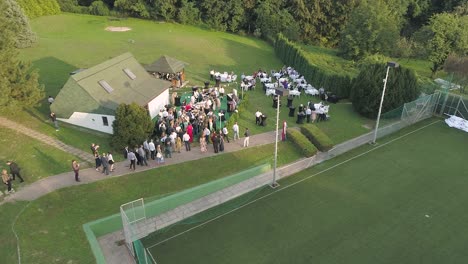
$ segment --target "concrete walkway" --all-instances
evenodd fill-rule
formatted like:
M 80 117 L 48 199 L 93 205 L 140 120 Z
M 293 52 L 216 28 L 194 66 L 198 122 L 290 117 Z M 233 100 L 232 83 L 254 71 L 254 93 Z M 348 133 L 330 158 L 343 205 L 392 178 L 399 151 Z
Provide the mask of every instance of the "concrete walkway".
M 73 147 L 65 144 L 59 140 L 44 134 L 36 131 L 16 122 L 15 122 L 3 117 L 0 117 L 0 126 L 7 128 L 26 135 L 33 138 L 38 140 L 46 144 L 71 154 L 77 157 L 83 161 L 86 161 L 94 164 L 94 157 L 89 153 Z
M 76 182 L 72 171 L 53 176 L 48 177 L 35 182 L 22 188 L 15 193 L 5 197 L 4 201 L 0 202 L 0 205 L 6 202 L 17 201 L 31 201 L 36 199 L 49 193 L 62 188 L 95 182 L 113 177 L 118 177 L 141 171 L 152 169 L 156 167 L 165 166 L 208 157 L 221 154 L 214 153 L 212 144 L 208 144 L 208 152 L 200 153 L 200 147 L 195 147 L 189 152 L 185 151 L 185 147 L 182 147 L 181 153 L 173 153 L 172 158 L 165 159 L 165 164 L 157 165 L 156 161 L 151 160 L 148 162 L 149 166 L 136 166 L 136 171 L 129 170 L 129 161 L 118 162 L 114 164 L 114 172 L 107 176 L 99 172 L 92 168 L 80 170 L 80 178 L 81 182 Z M 251 136 L 249 148 L 252 147 L 273 143 L 275 139 L 275 134 L 273 131 L 264 133 Z M 243 149 L 243 137 L 239 140 L 235 141 L 225 142 L 225 152 L 234 152 Z M 94 163 L 94 158 L 92 162 Z

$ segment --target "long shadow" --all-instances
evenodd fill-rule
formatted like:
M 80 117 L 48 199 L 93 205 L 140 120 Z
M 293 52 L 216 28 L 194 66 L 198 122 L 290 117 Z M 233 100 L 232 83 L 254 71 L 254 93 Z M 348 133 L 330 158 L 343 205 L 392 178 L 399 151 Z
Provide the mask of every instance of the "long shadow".
M 45 98 L 37 109 L 46 116 L 48 116 L 50 110 L 49 108 L 49 104 L 47 101 L 48 96 L 56 97 L 60 90 L 69 78 L 69 73 L 77 69 L 77 67 L 69 64 L 61 60 L 54 57 L 47 57 L 34 61 L 33 62 L 33 68 L 39 70 L 40 77 L 39 82 L 44 85 L 45 89 Z M 43 118 L 39 119 L 42 120 Z

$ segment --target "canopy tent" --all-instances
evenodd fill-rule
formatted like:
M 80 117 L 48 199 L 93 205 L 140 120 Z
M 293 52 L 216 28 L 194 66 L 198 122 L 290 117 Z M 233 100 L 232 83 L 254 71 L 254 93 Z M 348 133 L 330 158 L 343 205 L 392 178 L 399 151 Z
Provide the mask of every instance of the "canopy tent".
M 146 65 L 145 68 L 148 72 L 157 72 L 175 74 L 178 72 L 183 72 L 184 67 L 189 64 L 188 63 L 172 58 L 166 55 L 164 55 L 150 65 Z

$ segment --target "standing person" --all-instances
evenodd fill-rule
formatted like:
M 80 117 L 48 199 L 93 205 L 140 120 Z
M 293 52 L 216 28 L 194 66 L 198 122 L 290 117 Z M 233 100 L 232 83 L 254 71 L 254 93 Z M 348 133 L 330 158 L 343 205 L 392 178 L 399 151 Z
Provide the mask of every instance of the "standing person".
M 284 119 L 283 123 L 282 134 L 281 133 L 282 137 L 282 141 L 286 141 L 287 129 L 287 123 Z
M 122 154 L 123 152 L 124 159 L 128 159 L 128 155 L 129 151 L 128 146 L 126 146 L 123 151 Z
M 244 141 L 243 145 L 244 147 L 248 147 L 249 145 L 250 132 L 248 128 L 247 127 L 244 133 L 245 138 Z
M 14 190 L 12 188 L 12 180 L 8 174 L 7 170 L 3 169 L 2 170 L 2 179 L 3 183 L 7 186 L 7 194 L 10 193 L 14 192 Z
M 157 164 L 163 163 L 164 161 L 163 155 L 162 154 L 161 145 L 157 145 L 156 156 L 157 160 Z
M 165 152 L 165 158 L 172 158 L 172 145 L 170 140 L 166 140 L 165 145 L 164 154 Z
M 209 144 L 211 131 L 210 130 L 207 126 L 206 126 L 204 130 L 203 131 L 203 132 L 205 136 L 205 140 L 206 144 Z
M 107 153 L 103 153 L 101 157 L 101 161 L 103 169 L 102 168 L 102 173 L 106 175 L 109 175 L 109 165 L 108 158 L 106 154 Z
M 225 125 L 222 130 L 222 134 L 224 140 L 225 138 L 229 144 L 230 140 L 229 142 L 228 132 L 229 133 L 227 128 Z
M 24 182 L 24 179 L 21 177 L 20 172 L 21 168 L 14 162 L 13 161 L 9 161 L 6 163 L 10 168 L 10 173 L 12 176 L 12 180 L 14 180 L 16 179 L 16 175 L 20 180 L 20 182 Z
M 94 143 L 92 143 L 90 148 L 92 152 L 92 153 L 94 156 L 97 152 L 98 154 L 99 145 L 97 145 Z
M 51 120 L 54 124 L 56 131 L 59 131 L 59 127 L 58 122 L 56 116 L 57 115 L 53 112 L 51 112 L 50 115 Z
M 219 137 L 216 132 L 213 132 L 212 136 L 211 140 L 212 139 L 213 146 L 214 150 L 214 153 L 218 153 L 219 151 Z
M 151 139 L 149 143 L 148 144 L 150 152 L 151 158 L 153 160 L 155 160 L 155 156 L 156 148 L 154 143 L 152 139 Z
M 188 131 L 186 131 L 183 136 L 182 138 L 184 142 L 186 150 L 187 151 L 191 151 L 190 141 L 190 137 L 188 133 L 186 132 Z
M 206 138 L 203 132 L 202 135 L 200 138 L 200 149 L 202 153 L 208 152 L 207 151 L 207 149 Z
M 190 143 L 193 143 L 193 127 L 191 123 L 189 123 L 189 125 L 187 127 L 187 132 L 190 137 Z
M 146 139 L 143 143 L 143 147 L 145 151 L 145 153 L 146 155 L 145 154 L 146 159 L 149 159 L 150 155 L 150 152 L 148 140 Z
M 182 141 L 180 137 L 177 137 L 176 139 L 175 152 L 176 150 L 179 154 L 181 151 L 182 145 Z
M 236 121 L 235 124 L 233 126 L 233 139 L 235 142 L 238 138 L 239 140 L 239 127 Z
M 114 170 L 114 166 L 115 160 L 114 162 L 113 156 L 111 152 L 108 152 L 107 158 L 108 160 L 108 162 L 110 166 L 110 172 L 113 172 Z
M 312 111 L 309 106 L 308 108 L 307 106 L 306 112 L 305 110 L 306 116 L 306 122 L 309 123 L 310 123 L 311 119 Z
M 138 153 L 140 157 L 140 165 L 143 166 L 143 165 L 148 166 L 146 155 L 146 151 L 144 150 L 143 145 L 140 145 L 140 148 L 138 149 Z
M 136 167 L 135 169 L 136 161 L 136 156 L 131 149 L 130 151 L 129 149 L 128 155 L 128 157 L 127 155 L 129 162 L 130 160 L 130 169 L 134 168 L 132 169 L 135 171 Z
M 53 97 L 49 95 L 48 97 L 48 101 L 50 105 L 54 102 L 54 98 Z
M 75 160 L 72 160 L 72 168 L 75 174 L 75 180 L 76 182 L 80 182 L 79 175 L 80 164 Z
M 99 168 L 101 167 L 102 163 L 101 157 L 100 157 L 98 153 L 96 153 L 94 154 L 95 162 L 95 167 L 96 171 L 100 171 Z
M 222 152 L 224 151 L 224 138 L 221 134 L 219 137 L 219 151 Z

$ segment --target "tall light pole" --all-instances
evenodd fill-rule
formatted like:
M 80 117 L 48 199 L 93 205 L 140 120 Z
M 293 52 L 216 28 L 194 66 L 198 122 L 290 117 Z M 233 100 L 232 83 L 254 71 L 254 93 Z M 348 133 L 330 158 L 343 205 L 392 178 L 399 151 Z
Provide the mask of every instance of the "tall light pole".
M 372 144 L 375 144 L 376 142 L 378 130 L 383 103 L 386 89 L 388 78 L 390 68 L 395 68 L 399 67 L 399 64 L 395 62 L 387 62 L 386 76 L 384 80 L 383 79 L 384 84 L 378 113 L 376 125 L 374 132 L 374 136 L 373 139 Z
M 275 89 L 275 95 L 277 95 L 277 103 L 276 128 L 275 144 L 274 161 L 273 178 L 270 187 L 275 188 L 279 186 L 279 185 L 276 181 L 277 161 L 278 145 L 278 141 L 279 131 L 278 133 L 279 127 L 279 113 L 281 96 L 286 96 L 289 94 L 289 90 L 283 89 L 279 87 Z

